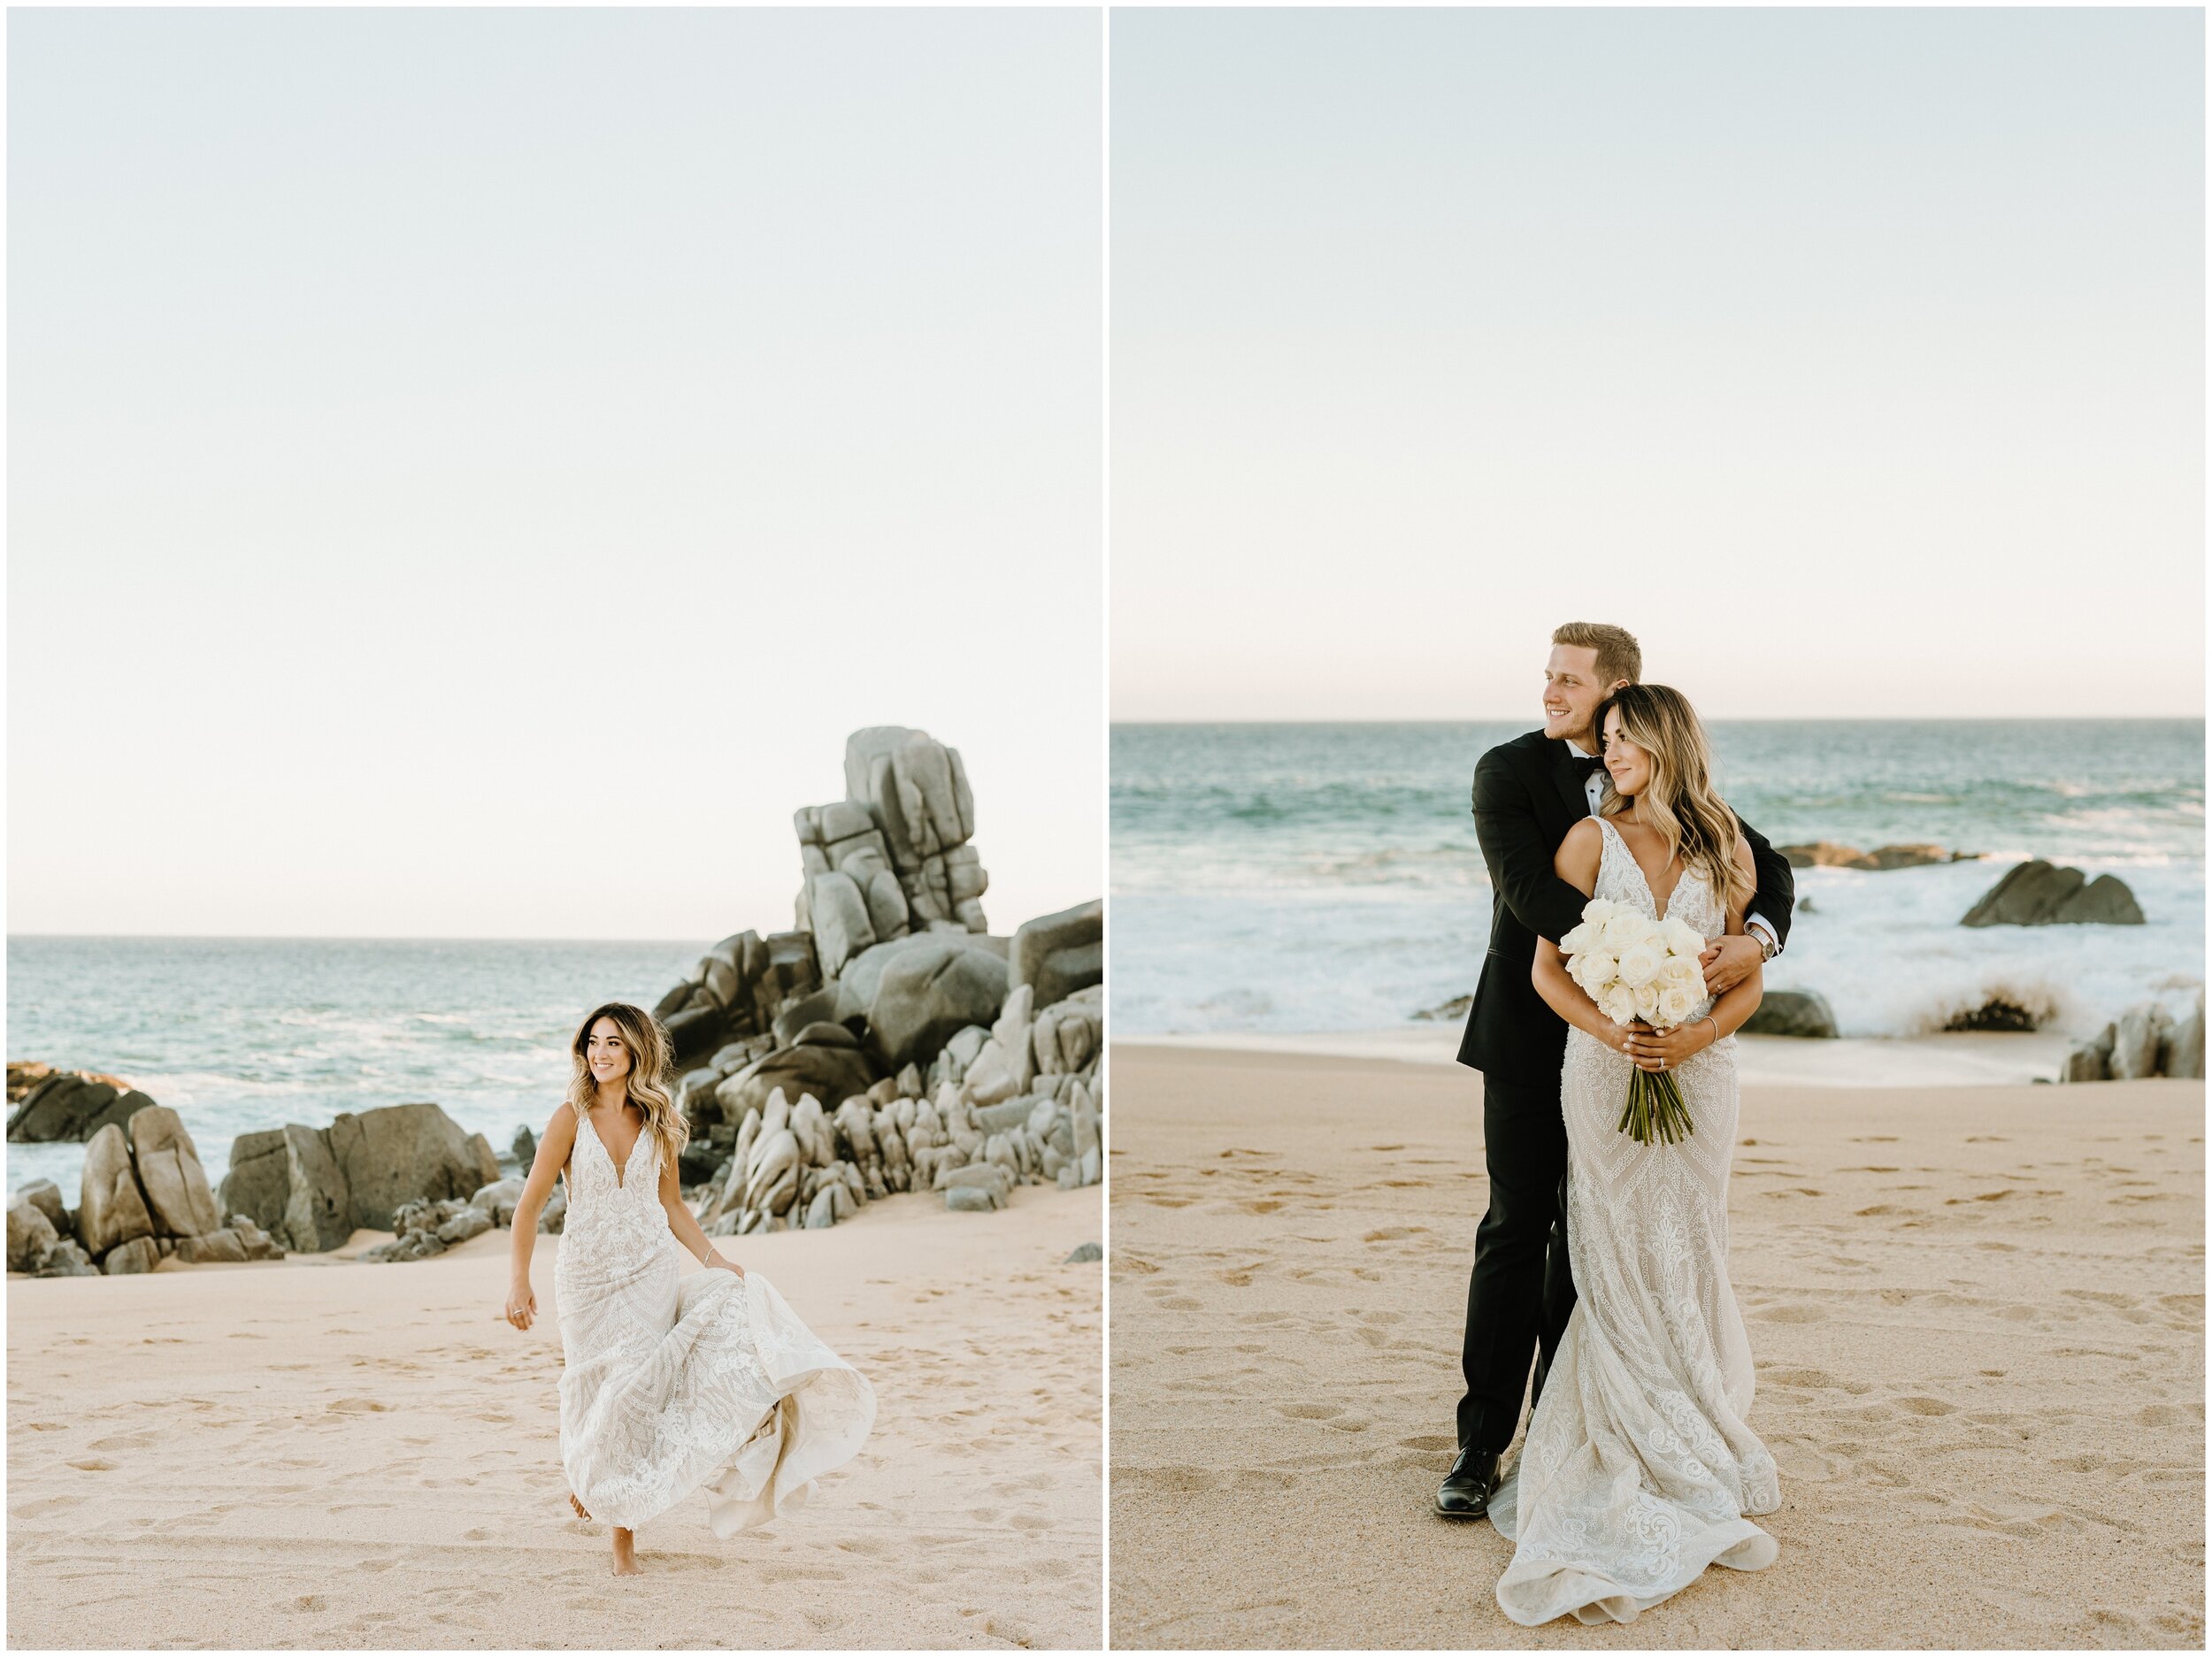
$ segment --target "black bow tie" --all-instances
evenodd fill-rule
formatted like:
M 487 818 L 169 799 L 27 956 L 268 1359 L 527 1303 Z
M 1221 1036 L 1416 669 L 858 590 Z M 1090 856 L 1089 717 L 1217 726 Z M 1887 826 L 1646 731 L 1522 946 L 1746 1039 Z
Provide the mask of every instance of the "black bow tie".
M 1601 756 L 1592 756 L 1586 757 L 1575 754 L 1571 750 L 1566 756 L 1566 763 L 1575 770 L 1579 777 L 1586 781 L 1601 769 L 1603 763 Z

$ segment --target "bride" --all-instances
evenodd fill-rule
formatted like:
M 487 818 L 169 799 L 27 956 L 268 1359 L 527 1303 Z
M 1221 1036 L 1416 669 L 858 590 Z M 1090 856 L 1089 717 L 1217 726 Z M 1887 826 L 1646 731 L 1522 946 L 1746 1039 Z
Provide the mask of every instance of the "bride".
M 1777 1557 L 1775 1539 L 1747 1517 L 1780 1505 L 1774 1460 L 1747 1423 L 1755 1382 L 1747 1334 L 1727 1271 L 1727 1184 L 1739 1116 L 1733 1034 L 1760 1004 L 1759 971 L 1667 1032 L 1613 1023 L 1570 978 L 1557 946 L 1540 939 L 1532 978 L 1540 996 L 1570 1024 L 1562 1090 L 1568 1151 L 1566 1239 L 1578 1300 L 1528 1426 L 1522 1454 L 1488 1503 L 1491 1521 L 1517 1546 L 1495 1592 L 1508 1617 L 1532 1627 L 1569 1613 L 1586 1623 L 1631 1620 L 1689 1584 L 1711 1563 L 1756 1570 Z M 1598 711 L 1608 786 L 1597 817 L 1577 823 L 1556 853 L 1556 871 L 1581 892 L 1681 920 L 1708 939 L 1740 932 L 1755 880 L 1750 850 L 1732 812 L 1713 791 L 1706 735 L 1686 698 L 1664 686 L 1626 685 Z M 1617 1128 L 1632 1069 L 1674 1071 L 1694 1131 L 1678 1142 L 1640 1143 Z
M 565 1100 L 547 1125 L 514 1214 L 508 1322 L 526 1331 L 537 1313 L 529 1272 L 538 1220 L 557 1176 L 566 1173 L 568 1201 L 554 1274 L 565 1366 L 559 1382 L 561 1455 L 575 1513 L 611 1526 L 615 1575 L 635 1575 L 634 1530 L 703 1487 L 711 1529 L 724 1538 L 801 1503 L 817 1477 L 849 1461 L 869 1434 L 876 1408 L 870 1383 L 806 1329 L 771 1285 L 717 1253 L 680 1194 L 677 1160 L 687 1132 L 664 1079 L 672 1055 L 665 1031 L 640 1008 L 615 1001 L 590 1013 L 572 1039 L 573 1074 Z M 680 1277 L 670 1241 L 678 1240 L 709 1270 Z

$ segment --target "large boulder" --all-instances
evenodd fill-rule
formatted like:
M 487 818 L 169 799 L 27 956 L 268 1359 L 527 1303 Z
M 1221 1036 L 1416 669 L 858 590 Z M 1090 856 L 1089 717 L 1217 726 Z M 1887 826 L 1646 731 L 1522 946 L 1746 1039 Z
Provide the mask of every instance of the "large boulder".
M 7 1243 L 6 1267 L 9 1271 L 35 1271 L 60 1240 L 58 1232 L 43 1211 L 23 1193 L 18 1193 L 10 1201 L 7 1211 Z
M 2173 1032 L 2170 1015 L 2157 1003 L 2147 1003 L 2130 1009 L 2118 1020 L 2109 1065 L 2112 1079 L 2125 1080 L 2144 1078 L 2157 1076 Z
M 212 1230 L 204 1234 L 181 1238 L 176 1244 L 173 1257 L 181 1263 L 243 1263 L 250 1258 L 244 1239 L 237 1231 L 227 1227 Z
M 157 1234 L 174 1238 L 195 1237 L 219 1230 L 222 1218 L 192 1139 L 174 1109 L 155 1104 L 134 1113 L 128 1124 L 133 1162 Z
M 2200 989 L 2193 1007 L 2175 1030 L 2166 1063 L 2166 1075 L 2178 1078 L 2203 1079 L 2205 1076 L 2205 993 Z
M 1103 902 L 1096 900 L 1053 915 L 1033 919 L 1015 932 L 1010 954 L 1010 987 L 1026 984 L 1033 987 L 1036 1005 L 1048 1006 L 1103 979 Z
M 88 1141 L 104 1125 L 124 1124 L 137 1111 L 153 1104 L 151 1098 L 115 1080 L 63 1070 L 51 1075 L 31 1089 L 10 1116 L 5 1136 L 9 1142 Z
M 219 1207 L 225 1214 L 242 1214 L 266 1231 L 280 1245 L 295 1252 L 324 1252 L 343 1245 L 354 1228 L 351 1197 L 346 1177 L 333 1155 L 327 1134 L 298 1124 L 242 1135 L 234 1139 L 229 1169 L 219 1191 Z
M 119 1245 L 139 1238 L 151 1238 L 156 1229 L 134 1172 L 125 1132 L 121 1126 L 111 1123 L 101 1129 L 88 1145 L 83 1160 L 78 1224 L 79 1237 L 90 1255 L 100 1259 Z
M 2082 871 L 2036 859 L 2015 866 L 1970 909 L 1960 924 L 1976 927 L 2005 924 L 2140 924 L 2146 920 L 2130 889 L 2116 878 L 2106 874 L 2091 882 Z
M 1041 1010 L 1031 1029 L 1031 1039 L 1037 1073 L 1044 1075 L 1071 1074 L 1085 1070 L 1102 1053 L 1104 1022 L 1104 986 L 1092 986 Z
M 837 978 L 848 961 L 878 941 L 866 897 L 850 877 L 833 870 L 810 877 L 806 890 L 806 911 L 821 969 L 826 977 Z
M 19 1198 L 27 1201 L 43 1212 L 58 1234 L 67 1234 L 73 1229 L 58 1187 L 52 1180 L 42 1178 L 29 1181 L 11 1195 L 11 1203 Z
M 159 1248 L 152 1236 L 141 1236 L 116 1245 L 102 1256 L 100 1263 L 103 1274 L 119 1275 L 150 1272 L 157 1269 L 161 1258 Z
M 2108 1024 L 2099 1036 L 2091 1041 L 2074 1046 L 2062 1065 L 2059 1079 L 2063 1083 L 2083 1083 L 2111 1079 L 2110 1065 L 2117 1035 L 2116 1024 Z
M 480 1136 L 466 1134 L 436 1103 L 425 1101 L 377 1108 L 362 1113 L 341 1113 L 326 1131 L 331 1155 L 345 1181 L 350 1197 L 353 1224 L 379 1231 L 390 1229 L 394 1209 L 411 1201 L 464 1200 L 500 1176 L 496 1160 Z
M 878 1078 L 877 1071 L 847 1032 L 836 1025 L 810 1024 L 798 1042 L 772 1053 L 726 1079 L 715 1092 L 727 1122 L 741 1124 L 749 1114 L 765 1109 L 771 1095 L 780 1087 L 788 1099 L 811 1093 L 826 1109 L 833 1110 L 848 1098 L 865 1094 Z M 841 1043 L 829 1036 L 833 1031 L 845 1039 Z
M 913 936 L 872 950 L 851 970 L 864 973 L 851 985 L 841 986 L 840 1015 L 864 1016 L 884 1061 L 895 1070 L 910 1062 L 928 1060 L 964 1027 L 995 1021 L 1010 991 L 1009 966 L 993 949 L 964 932 L 935 932 Z
M 1744 1033 L 1832 1039 L 1839 1034 L 1833 1015 L 1827 1002 L 1818 993 L 1767 990 L 1760 1006 L 1741 1028 Z

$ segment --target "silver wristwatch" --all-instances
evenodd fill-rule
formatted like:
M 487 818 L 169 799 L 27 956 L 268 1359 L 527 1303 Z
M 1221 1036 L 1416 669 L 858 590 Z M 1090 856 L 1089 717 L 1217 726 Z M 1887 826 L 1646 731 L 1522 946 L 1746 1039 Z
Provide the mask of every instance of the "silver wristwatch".
M 1759 928 L 1747 928 L 1747 932 L 1754 938 L 1761 948 L 1763 963 L 1769 963 L 1779 955 L 1779 947 L 1763 926 Z

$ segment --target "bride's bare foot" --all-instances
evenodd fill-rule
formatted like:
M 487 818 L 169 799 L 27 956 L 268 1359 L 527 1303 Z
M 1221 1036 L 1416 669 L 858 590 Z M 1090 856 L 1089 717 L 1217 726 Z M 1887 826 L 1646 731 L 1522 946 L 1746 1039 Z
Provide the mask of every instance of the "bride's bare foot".
M 588 1521 L 592 1517 L 576 1496 L 571 1492 L 569 1498 L 572 1509 L 579 1517 Z
M 612 1530 L 613 1543 L 613 1575 L 618 1576 L 641 1574 L 641 1570 L 635 1559 L 634 1549 L 634 1531 L 616 1526 Z

